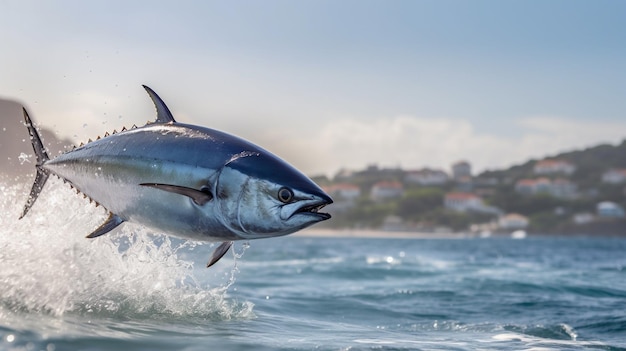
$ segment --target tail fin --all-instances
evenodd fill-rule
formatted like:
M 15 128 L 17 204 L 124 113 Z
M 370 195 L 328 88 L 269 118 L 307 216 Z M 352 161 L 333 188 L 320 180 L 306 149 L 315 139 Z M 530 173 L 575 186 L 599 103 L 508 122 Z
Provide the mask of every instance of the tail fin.
M 49 160 L 49 158 L 40 136 L 33 124 L 25 108 L 23 110 L 25 123 L 30 135 L 30 139 L 32 143 L 33 149 L 36 155 L 37 161 L 36 165 L 37 171 L 36 177 L 29 196 L 20 219 L 24 217 L 33 205 L 43 188 L 50 174 L 43 168 L 44 163 Z

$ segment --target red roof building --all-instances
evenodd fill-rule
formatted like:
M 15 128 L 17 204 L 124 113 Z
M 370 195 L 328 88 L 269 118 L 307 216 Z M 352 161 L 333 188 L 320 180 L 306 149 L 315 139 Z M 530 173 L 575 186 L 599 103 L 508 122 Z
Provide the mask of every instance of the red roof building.
M 484 206 L 482 199 L 478 196 L 474 194 L 470 193 L 457 192 L 453 192 L 445 195 L 444 200 L 444 206 L 449 209 L 460 212 L 465 212 L 469 210 L 481 210 Z

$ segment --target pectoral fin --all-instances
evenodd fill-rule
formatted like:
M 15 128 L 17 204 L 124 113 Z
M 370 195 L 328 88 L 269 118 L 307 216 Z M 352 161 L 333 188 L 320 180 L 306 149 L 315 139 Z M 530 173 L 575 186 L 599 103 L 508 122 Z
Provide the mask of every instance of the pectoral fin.
M 89 238 L 95 238 L 105 234 L 112 230 L 124 222 L 124 219 L 110 212 L 108 219 L 99 227 L 93 232 L 86 237 Z
M 141 186 L 145 186 L 154 188 L 169 192 L 186 196 L 192 199 L 196 204 L 201 206 L 213 199 L 213 195 L 209 191 L 197 190 L 196 189 L 187 187 L 174 185 L 153 183 L 142 183 Z
M 214 264 L 220 260 L 226 253 L 232 245 L 234 243 L 231 241 L 227 242 L 224 242 L 217 247 L 214 251 L 208 263 L 207 264 L 207 268 L 211 267 Z

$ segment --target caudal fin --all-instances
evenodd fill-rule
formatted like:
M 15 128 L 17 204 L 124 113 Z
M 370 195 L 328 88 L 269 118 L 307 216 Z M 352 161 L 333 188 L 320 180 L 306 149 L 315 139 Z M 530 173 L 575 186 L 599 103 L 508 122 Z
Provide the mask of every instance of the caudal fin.
M 29 196 L 20 219 L 24 217 L 33 205 L 41 192 L 50 174 L 43 168 L 44 163 L 49 160 L 49 158 L 40 136 L 33 124 L 25 108 L 23 110 L 25 123 L 30 135 L 31 143 L 37 159 L 36 168 L 37 172 L 36 177 Z

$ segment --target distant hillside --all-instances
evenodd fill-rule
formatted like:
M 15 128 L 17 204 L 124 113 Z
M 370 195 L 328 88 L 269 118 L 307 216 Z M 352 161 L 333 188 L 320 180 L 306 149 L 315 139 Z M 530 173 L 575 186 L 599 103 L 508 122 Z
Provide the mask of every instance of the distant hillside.
M 27 158 L 23 157 L 34 154 L 32 148 L 27 130 L 23 123 L 23 118 L 22 105 L 15 101 L 0 99 L 0 174 L 8 175 L 10 179 L 30 174 L 34 172 L 33 158 Z M 64 146 L 72 145 L 71 141 L 58 139 L 52 132 L 45 128 L 41 128 L 40 132 L 51 156 L 57 154 L 64 149 Z
M 589 223 L 583 224 L 574 224 L 572 218 L 577 214 L 585 213 L 595 214 L 599 203 L 603 201 L 609 201 L 626 208 L 626 187 L 624 183 L 610 184 L 602 181 L 603 174 L 610 169 L 626 169 L 626 139 L 621 144 L 617 145 L 604 144 L 577 151 L 566 152 L 547 157 L 543 160 L 558 160 L 567 162 L 575 166 L 575 170 L 570 174 L 559 173 L 538 175 L 534 171 L 534 167 L 540 160 L 531 160 L 523 164 L 511 167 L 505 170 L 485 172 L 479 175 L 477 179 L 497 179 L 498 185 L 493 193 L 485 198 L 490 203 L 509 212 L 520 213 L 530 218 L 530 228 L 536 232 L 549 233 L 581 233 L 626 234 L 626 219 L 596 219 Z M 515 187 L 518 181 L 525 179 L 536 179 L 540 177 L 565 179 L 576 186 L 577 195 L 571 198 L 561 198 L 544 194 L 536 194 L 532 196 L 520 194 Z
M 400 169 L 382 169 L 374 165 L 359 171 L 342 170 L 332 179 L 320 178 L 316 179 L 337 200 L 331 209 L 333 220 L 323 225 L 339 228 L 369 228 L 391 230 L 441 232 L 447 230 L 481 232 L 509 232 L 512 225 L 522 227 L 532 233 L 626 235 L 626 219 L 622 211 L 626 206 L 626 180 L 616 180 L 606 181 L 602 178 L 609 169 L 626 169 L 626 139 L 620 145 L 601 145 L 578 151 L 565 152 L 538 160 L 533 160 L 502 170 L 485 172 L 475 177 L 447 177 L 443 172 L 426 169 L 415 171 L 407 171 Z M 510 220 L 518 221 L 509 225 Z M 622 174 L 618 170 L 612 174 Z
M 577 151 L 567 152 L 544 158 L 547 159 L 557 159 L 567 161 L 576 165 L 576 171 L 572 174 L 571 179 L 577 183 L 581 188 L 587 188 L 596 185 L 604 172 L 611 168 L 626 168 L 626 138 L 621 144 L 617 145 L 604 144 Z M 534 176 L 533 168 L 537 160 L 529 160 L 523 164 L 514 166 L 504 170 L 490 171 L 484 172 L 477 177 L 481 178 L 496 178 L 501 180 L 512 179 L 512 180 Z

